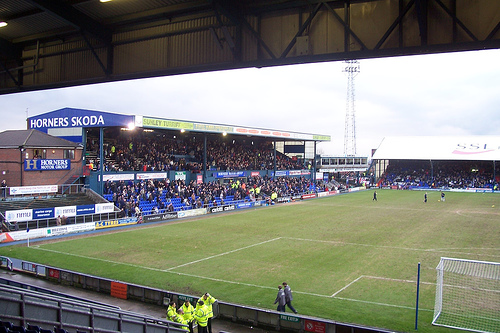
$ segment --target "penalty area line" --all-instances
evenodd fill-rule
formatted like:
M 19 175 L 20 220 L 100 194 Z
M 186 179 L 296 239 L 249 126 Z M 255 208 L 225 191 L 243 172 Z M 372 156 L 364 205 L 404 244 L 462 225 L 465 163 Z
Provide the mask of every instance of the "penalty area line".
M 361 275 L 340 289 L 330 296 L 331 297 L 335 297 L 341 292 L 345 290 L 355 283 L 364 278 L 381 280 L 397 282 L 410 283 L 417 283 L 417 280 L 397 279 L 384 277 L 365 275 Z M 429 282 L 425 282 L 421 281 L 420 283 L 422 284 L 431 285 L 436 285 L 436 283 Z

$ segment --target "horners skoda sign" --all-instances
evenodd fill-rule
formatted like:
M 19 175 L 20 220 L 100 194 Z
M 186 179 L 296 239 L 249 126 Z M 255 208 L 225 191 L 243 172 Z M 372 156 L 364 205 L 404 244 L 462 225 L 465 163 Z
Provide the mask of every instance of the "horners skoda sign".
M 82 128 L 99 127 L 127 127 L 135 123 L 135 116 L 131 115 L 125 115 L 98 111 L 70 108 L 65 108 L 36 116 L 28 118 L 28 125 L 30 129 L 34 129 L 69 140 L 76 142 L 81 142 L 82 138 Z
M 134 123 L 134 116 L 130 115 L 125 115 L 106 112 L 71 108 L 62 108 L 64 109 L 57 110 L 36 116 L 30 117 L 28 122 L 30 129 L 37 129 L 42 131 L 49 128 L 80 127 L 122 126 L 129 126 L 130 123 Z
M 101 114 L 98 116 L 83 116 L 63 117 L 56 117 L 36 119 L 30 119 L 30 127 L 33 129 L 39 128 L 56 127 L 76 127 L 89 126 L 91 127 L 101 125 L 105 125 L 104 118 Z

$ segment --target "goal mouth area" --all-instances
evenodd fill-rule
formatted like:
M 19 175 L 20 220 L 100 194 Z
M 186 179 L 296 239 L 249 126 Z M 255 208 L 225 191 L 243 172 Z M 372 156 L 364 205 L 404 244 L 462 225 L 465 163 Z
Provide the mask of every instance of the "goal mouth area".
M 433 325 L 476 332 L 493 333 L 500 333 L 500 263 L 442 257 L 436 269 L 437 273 L 436 296 L 433 320 Z

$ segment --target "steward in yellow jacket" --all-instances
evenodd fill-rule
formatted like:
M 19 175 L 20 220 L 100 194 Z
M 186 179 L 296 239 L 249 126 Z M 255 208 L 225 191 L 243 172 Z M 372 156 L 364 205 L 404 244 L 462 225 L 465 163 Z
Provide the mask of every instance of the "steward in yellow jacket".
M 212 333 L 212 327 L 213 309 L 213 305 L 217 300 L 207 292 L 197 301 L 202 301 L 207 308 L 208 312 L 208 320 L 207 325 L 208 333 Z
M 167 310 L 167 320 L 171 321 L 175 321 L 175 318 L 177 315 L 176 303 L 172 301 L 173 302 L 170 302 L 168 307 Z
M 194 312 L 194 319 L 197 321 L 198 325 L 198 333 L 208 333 L 207 327 L 208 321 L 208 310 L 203 301 L 198 301 Z
M 182 306 L 181 308 L 183 311 L 183 318 L 185 319 L 189 326 L 189 331 L 192 333 L 193 333 L 193 329 L 194 313 L 195 309 L 194 308 L 191 304 L 189 300 L 186 300 Z
M 184 312 L 182 308 L 182 307 L 177 310 L 177 314 L 175 320 L 175 322 L 180 324 L 187 325 L 188 325 L 187 319 L 186 321 L 184 318 Z M 184 326 L 179 327 L 184 330 L 189 331 L 189 327 L 185 326 Z

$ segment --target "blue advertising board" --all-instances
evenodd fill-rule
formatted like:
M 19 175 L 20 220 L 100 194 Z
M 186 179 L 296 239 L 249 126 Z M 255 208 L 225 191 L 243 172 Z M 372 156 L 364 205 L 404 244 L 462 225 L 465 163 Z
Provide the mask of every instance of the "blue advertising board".
M 135 116 L 131 115 L 126 115 L 107 112 L 89 110 L 72 108 L 64 108 L 28 118 L 28 125 L 30 129 L 34 129 L 75 142 L 81 142 L 82 138 L 81 129 L 85 128 L 100 127 L 127 127 L 131 124 L 135 124 Z
M 95 206 L 94 204 L 90 204 L 88 205 L 78 205 L 76 208 L 76 215 L 80 215 L 93 214 L 95 213 Z
M 30 129 L 34 129 L 41 130 L 51 128 L 90 127 L 100 127 L 127 126 L 132 122 L 134 122 L 134 116 L 130 115 L 125 115 L 106 112 L 71 108 L 62 108 L 64 109 L 57 110 L 29 118 L 28 122 Z
M 54 211 L 56 210 L 53 208 L 41 208 L 37 209 L 33 209 L 33 216 L 32 214 L 33 220 L 41 219 L 45 219 L 54 218 L 55 214 Z
M 44 171 L 65 170 L 71 170 L 71 161 L 68 159 L 26 159 L 24 162 L 24 171 Z
M 213 174 L 215 178 L 233 178 L 244 177 L 246 176 L 246 172 L 244 171 L 233 171 L 229 172 L 214 172 L 214 174 Z

